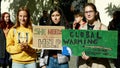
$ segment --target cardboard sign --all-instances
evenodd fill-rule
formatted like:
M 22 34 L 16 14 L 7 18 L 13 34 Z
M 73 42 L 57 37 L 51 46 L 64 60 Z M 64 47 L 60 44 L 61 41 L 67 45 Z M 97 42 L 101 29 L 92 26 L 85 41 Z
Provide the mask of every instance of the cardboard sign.
M 86 54 L 87 55 L 93 57 L 110 58 L 117 58 L 117 50 L 118 40 L 117 35 L 118 37 L 117 33 L 118 35 L 117 31 L 110 31 L 94 30 L 62 30 L 62 43 L 63 47 L 67 47 L 66 46 L 72 51 L 70 51 L 73 56 L 81 56 L 82 52 L 85 52 Z
M 38 49 L 48 49 L 57 50 L 61 50 L 62 46 L 62 29 L 66 28 L 63 26 L 34 26 L 33 29 L 33 48 Z

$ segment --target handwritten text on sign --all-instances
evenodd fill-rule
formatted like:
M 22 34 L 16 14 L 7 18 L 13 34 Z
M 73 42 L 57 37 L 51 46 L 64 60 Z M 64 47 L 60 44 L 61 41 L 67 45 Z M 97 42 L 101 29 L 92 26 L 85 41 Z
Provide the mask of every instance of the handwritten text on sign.
M 117 35 L 117 31 L 110 31 L 94 30 L 62 30 L 62 44 L 63 46 L 67 46 L 71 49 L 72 53 L 72 55 L 79 56 L 81 56 L 81 54 L 83 51 L 88 55 L 92 57 L 96 57 L 107 58 L 116 58 L 117 56 L 117 42 L 118 44 L 117 40 L 118 42 Z
M 39 49 L 43 48 L 44 49 L 59 49 L 57 50 L 61 49 L 62 45 L 62 29 L 64 29 L 64 27 L 62 26 L 34 26 L 33 29 L 33 47 Z

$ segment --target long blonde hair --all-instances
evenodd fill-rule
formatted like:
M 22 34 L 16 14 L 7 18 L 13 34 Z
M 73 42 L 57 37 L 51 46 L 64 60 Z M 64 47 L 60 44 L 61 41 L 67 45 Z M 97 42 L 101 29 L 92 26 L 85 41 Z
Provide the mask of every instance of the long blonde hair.
M 20 26 L 19 17 L 18 19 L 19 15 L 19 12 L 22 11 L 26 11 L 27 13 L 27 18 L 28 16 L 27 22 L 25 26 L 27 28 L 33 29 L 32 28 L 32 23 L 30 18 L 30 14 L 28 8 L 26 7 L 20 7 L 17 13 L 16 20 L 16 24 L 15 22 L 14 28 L 16 28 Z

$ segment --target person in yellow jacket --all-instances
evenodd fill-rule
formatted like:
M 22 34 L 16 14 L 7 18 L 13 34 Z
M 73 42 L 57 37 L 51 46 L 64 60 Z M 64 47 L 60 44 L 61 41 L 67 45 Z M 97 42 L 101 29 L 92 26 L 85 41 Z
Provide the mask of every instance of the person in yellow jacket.
M 32 24 L 30 20 L 30 15 L 29 10 L 25 7 L 20 7 L 17 13 L 17 18 L 16 23 L 10 30 L 7 37 L 7 44 L 6 48 L 7 50 L 10 54 L 12 58 L 12 63 L 13 61 L 12 66 L 12 68 L 36 68 L 36 62 L 35 62 L 37 57 L 36 50 L 32 48 L 32 43 L 33 45 L 32 41 L 33 39 Z

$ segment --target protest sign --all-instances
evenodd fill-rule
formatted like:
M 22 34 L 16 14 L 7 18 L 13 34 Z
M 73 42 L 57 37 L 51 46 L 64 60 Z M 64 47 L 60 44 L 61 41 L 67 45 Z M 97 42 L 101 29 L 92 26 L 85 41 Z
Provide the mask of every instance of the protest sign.
M 64 29 L 64 26 L 34 26 L 33 29 L 33 48 L 40 49 L 48 49 L 57 50 L 61 50 L 62 46 L 62 29 Z
M 117 31 L 111 31 L 95 30 L 69 30 L 65 29 L 67 30 L 62 30 L 62 43 L 63 47 L 66 46 L 70 48 L 72 53 L 70 53 L 74 56 L 81 56 L 82 52 L 85 52 L 86 54 L 87 55 L 93 57 L 110 58 L 117 58 L 117 46 L 118 44 L 117 33 L 118 35 Z

